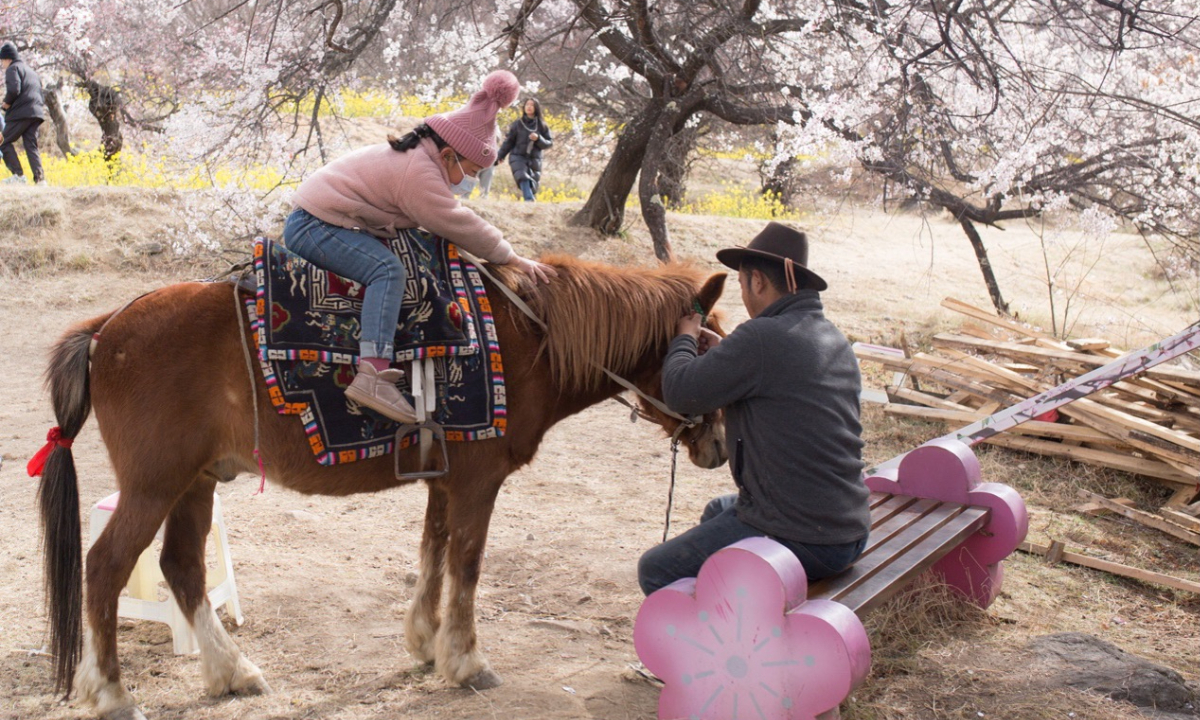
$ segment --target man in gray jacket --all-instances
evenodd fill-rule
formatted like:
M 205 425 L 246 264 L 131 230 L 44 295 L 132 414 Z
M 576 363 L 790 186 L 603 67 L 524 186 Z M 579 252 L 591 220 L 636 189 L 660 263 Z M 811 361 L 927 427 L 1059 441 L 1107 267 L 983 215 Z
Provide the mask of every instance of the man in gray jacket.
M 864 483 L 859 398 L 861 380 L 852 348 L 842 333 L 825 318 L 819 294 L 828 284 L 807 267 L 808 246 L 805 233 L 771 222 L 748 246 L 717 251 L 718 260 L 739 272 L 742 300 L 751 318 L 723 339 L 703 327 L 699 314 L 683 318 L 663 364 L 663 387 L 666 403 L 678 413 L 702 414 L 724 407 L 731 471 L 739 492 L 711 500 L 698 525 L 643 554 L 638 566 L 639 584 L 647 595 L 682 578 L 695 577 L 706 559 L 722 548 L 747 537 L 768 536 L 786 546 L 799 558 L 810 580 L 831 576 L 849 567 L 864 549 L 870 526 L 868 491 Z
M 0 108 L 4 110 L 5 120 L 0 151 L 6 166 L 13 175 L 3 182 L 26 183 L 24 173 L 14 143 L 20 137 L 23 141 L 34 183 L 44 184 L 44 176 L 38 144 L 38 133 L 46 112 L 40 79 L 35 71 L 22 60 L 14 43 L 6 41 L 0 48 L 0 64 L 5 70 L 6 92 Z

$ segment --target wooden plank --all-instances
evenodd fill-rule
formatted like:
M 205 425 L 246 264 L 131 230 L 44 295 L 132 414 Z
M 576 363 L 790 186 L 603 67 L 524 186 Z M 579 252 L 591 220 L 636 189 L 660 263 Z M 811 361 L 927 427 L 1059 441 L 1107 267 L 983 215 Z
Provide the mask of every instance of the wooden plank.
M 884 518 L 880 518 L 879 522 L 873 522 L 867 544 L 860 558 L 870 555 L 878 548 L 890 542 L 914 526 L 926 521 L 928 516 L 938 510 L 941 503 L 935 500 L 919 498 L 899 512 L 891 514 Z
M 1062 561 L 1149 583 L 1157 584 L 1172 588 L 1200 594 L 1200 583 L 1170 576 L 1101 559 L 1065 550 L 1062 554 Z M 1017 548 L 1024 552 L 1045 557 L 1049 551 L 1048 547 L 1029 542 L 1022 542 Z
M 1066 362 L 1088 368 L 1100 367 L 1109 363 L 1111 359 L 1106 357 L 1042 347 L 1036 347 L 1003 341 L 991 341 L 943 332 L 933 337 L 933 346 L 938 347 L 963 347 L 979 352 L 992 353 L 1022 360 L 1037 358 L 1045 361 Z M 1193 385 L 1200 385 L 1200 372 L 1159 366 L 1144 371 L 1147 376 L 1163 380 L 1168 380 Z
M 1200 439 L 1158 426 L 1150 422 L 1104 406 L 1085 398 L 1081 398 L 1059 408 L 1060 412 L 1082 423 L 1102 431 L 1154 456 L 1195 478 L 1200 467 Z
M 1176 491 L 1165 503 L 1166 507 L 1177 509 L 1183 509 L 1196 500 L 1198 494 L 1200 494 L 1200 482 L 1196 485 L 1189 488 L 1182 488 Z
M 1151 513 L 1145 512 L 1084 490 L 1079 490 L 1078 495 L 1082 498 L 1099 505 L 1115 513 L 1145 526 L 1150 527 L 1197 546 L 1200 546 L 1200 534 L 1188 530 Z
M 1039 330 L 999 316 L 993 313 L 956 299 L 947 297 L 940 304 L 946 308 L 1010 331 L 1023 336 L 1040 340 L 1058 343 L 1057 339 Z
M 1200 388 L 1192 388 L 1188 390 L 1172 384 L 1145 377 L 1137 377 L 1122 382 L 1128 384 L 1133 384 L 1146 389 L 1154 393 L 1159 403 L 1166 403 L 1170 402 L 1183 404 L 1193 408 L 1200 409 Z
M 1120 397 L 1115 393 L 1097 393 L 1091 396 L 1094 401 L 1136 417 L 1143 419 L 1163 427 L 1174 429 L 1174 419 L 1171 414 L 1143 402 L 1126 400 Z
M 951 348 L 943 348 L 942 352 L 961 361 L 964 365 L 970 367 L 978 373 L 980 378 L 987 382 L 1000 383 L 1012 391 L 1026 395 L 1028 390 L 1035 394 L 1047 390 L 1047 386 L 1033 378 L 1024 375 L 976 356 Z
M 1118 447 L 1136 446 L 1093 427 L 1035 421 L 1027 421 L 1008 430 L 1009 435 L 998 435 L 983 441 L 999 446 L 1059 457 L 1067 457 L 1075 460 L 1154 478 L 1189 487 L 1196 486 L 1195 466 L 1189 466 L 1190 471 L 1180 470 L 1175 465 L 1157 460 L 1135 457 L 1126 452 L 1116 453 L 1093 447 L 1080 447 L 1048 442 L 1039 442 L 1028 436 L 1049 437 L 1101 445 L 1106 444 Z M 951 423 L 968 422 L 978 419 L 980 414 L 941 408 L 924 408 L 894 404 L 884 406 L 884 412 L 889 415 L 911 417 Z M 1018 439 L 1014 435 L 1024 436 Z
M 860 361 L 865 360 L 878 363 L 886 367 L 907 373 L 912 378 L 919 376 L 933 381 L 950 389 L 961 390 L 978 397 L 1006 404 L 1022 398 L 1000 391 L 947 370 L 948 361 L 927 355 L 919 355 L 911 359 L 901 357 L 874 346 L 856 344 L 854 348 L 855 355 Z
M 960 412 L 967 414 L 975 414 L 971 408 L 952 401 L 948 398 L 944 398 L 907 388 L 899 388 L 891 391 L 893 401 L 897 399 L 904 400 L 928 407 Z
M 985 401 L 992 401 L 1007 405 L 1025 399 L 1019 395 L 1000 389 L 994 388 L 982 382 L 966 377 L 944 367 L 945 363 L 940 364 L 917 357 L 912 362 L 912 372 L 918 372 L 921 376 L 947 388 L 966 392 Z
M 1128 451 L 1131 447 L 1094 428 L 1074 424 L 1029 420 L 1004 432 L 1020 435 L 1055 438 L 1096 445 L 1106 445 L 1122 448 Z M 896 416 L 915 417 L 927 420 L 954 423 L 972 422 L 986 416 L 983 412 L 956 408 L 930 407 L 920 407 L 893 403 L 884 406 L 883 410 L 885 414 Z
M 902 589 L 968 538 L 986 525 L 990 510 L 980 507 L 967 507 L 951 521 L 944 524 L 918 544 L 910 546 L 874 574 L 874 580 L 870 583 L 857 585 L 837 594 L 836 600 L 845 605 L 862 617 Z
M 1106 340 L 1102 338 L 1085 338 L 1081 339 L 1067 339 L 1066 344 L 1073 349 L 1080 352 L 1088 352 L 1100 350 L 1105 350 L 1110 348 L 1110 343 Z
M 899 513 L 907 510 L 917 502 L 917 498 L 906 496 L 883 493 L 872 493 L 870 497 L 870 509 L 871 525 L 873 529 L 889 520 Z
M 1030 437 L 1003 435 L 988 437 L 984 442 L 1002 447 L 1056 457 L 1063 457 L 1078 461 L 1110 468 L 1155 479 L 1173 488 L 1195 487 L 1196 479 L 1192 476 L 1182 472 L 1172 466 L 1158 461 L 1090 448 L 1064 445 L 1060 443 L 1042 440 Z
M 866 360 L 878 363 L 886 367 L 907 372 L 912 363 L 911 359 L 904 357 L 902 351 L 891 348 L 860 343 L 854 343 L 853 350 L 856 357 L 860 360 Z
M 1072 509 L 1076 512 L 1092 516 L 1099 516 L 1111 511 L 1103 504 L 1096 502 L 1087 502 Z M 1135 504 L 1132 500 L 1125 498 L 1116 498 L 1111 501 L 1116 502 L 1126 506 L 1131 506 Z
M 1200 519 L 1191 516 L 1173 509 L 1164 507 L 1159 511 L 1164 518 L 1180 526 L 1200 534 Z

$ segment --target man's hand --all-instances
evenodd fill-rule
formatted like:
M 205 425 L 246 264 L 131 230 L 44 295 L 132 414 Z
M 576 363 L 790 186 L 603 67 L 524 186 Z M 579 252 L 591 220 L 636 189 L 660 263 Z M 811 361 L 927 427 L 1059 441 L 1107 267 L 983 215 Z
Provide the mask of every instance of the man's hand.
M 709 350 L 717 346 L 721 341 L 721 336 L 707 328 L 701 327 L 698 339 L 698 355 L 703 355 Z
M 699 314 L 693 313 L 682 317 L 677 324 L 677 335 L 690 335 L 699 342 L 701 335 L 703 317 Z

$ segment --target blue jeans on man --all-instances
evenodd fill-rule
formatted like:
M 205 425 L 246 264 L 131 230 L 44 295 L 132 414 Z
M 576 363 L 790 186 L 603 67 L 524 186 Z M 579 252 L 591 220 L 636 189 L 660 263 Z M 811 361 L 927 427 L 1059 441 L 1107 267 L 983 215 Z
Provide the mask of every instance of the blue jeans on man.
M 734 507 L 738 496 L 730 493 L 711 500 L 703 511 L 699 524 L 679 535 L 650 549 L 640 557 L 638 568 L 638 581 L 646 596 L 682 578 L 696 577 L 705 561 L 719 550 L 742 539 L 769 536 L 739 520 Z M 772 539 L 788 548 L 801 561 L 810 582 L 842 572 L 856 560 L 866 546 L 866 538 L 854 542 L 834 545 L 802 543 L 772 536 Z
M 296 208 L 286 220 L 283 234 L 286 248 L 321 268 L 358 282 L 364 286 L 363 307 L 361 315 L 360 352 L 361 357 L 394 359 L 394 342 L 407 276 L 403 263 L 382 240 L 364 231 L 342 228 L 322 221 L 301 208 Z

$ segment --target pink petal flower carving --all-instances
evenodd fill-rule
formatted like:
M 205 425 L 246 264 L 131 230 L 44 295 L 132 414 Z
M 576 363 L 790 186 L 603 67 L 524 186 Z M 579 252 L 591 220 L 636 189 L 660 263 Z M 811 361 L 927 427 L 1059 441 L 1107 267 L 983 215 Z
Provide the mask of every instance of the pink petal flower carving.
M 842 604 L 823 600 L 807 601 L 807 580 L 802 565 L 788 549 L 768 538 L 749 538 L 721 550 L 706 560 L 697 578 L 686 578 L 654 593 L 644 601 L 634 626 L 635 649 L 646 667 L 666 682 L 659 701 L 659 718 L 730 720 L 809 720 L 837 706 L 865 677 L 870 665 L 870 645 L 860 619 Z
M 939 438 L 919 447 L 905 455 L 899 466 L 867 478 L 867 485 L 872 491 L 906 495 L 968 505 L 988 507 L 991 511 L 987 525 L 934 565 L 934 569 L 946 583 L 985 609 L 999 593 L 1003 573 L 1001 561 L 1011 554 L 1024 539 L 1028 529 L 1028 517 L 1025 504 L 1017 492 L 1008 486 L 997 483 L 980 483 L 980 464 L 969 446 L 958 440 Z

